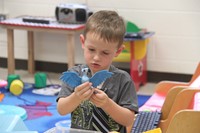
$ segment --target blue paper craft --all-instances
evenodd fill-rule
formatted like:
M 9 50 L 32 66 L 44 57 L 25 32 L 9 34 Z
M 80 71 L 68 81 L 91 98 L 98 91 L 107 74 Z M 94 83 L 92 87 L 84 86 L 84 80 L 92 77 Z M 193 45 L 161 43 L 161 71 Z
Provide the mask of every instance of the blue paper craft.
M 87 73 L 89 69 L 88 68 L 84 68 L 82 69 L 83 75 L 81 78 L 76 72 L 72 72 L 66 71 L 68 72 L 63 72 L 62 76 L 60 78 L 63 82 L 67 84 L 73 88 L 74 88 L 83 83 L 88 81 L 92 83 L 92 87 L 96 88 L 99 85 L 103 82 L 108 78 L 112 76 L 113 74 L 113 73 L 106 70 L 102 70 L 98 72 L 96 72 L 90 79 L 87 75 Z

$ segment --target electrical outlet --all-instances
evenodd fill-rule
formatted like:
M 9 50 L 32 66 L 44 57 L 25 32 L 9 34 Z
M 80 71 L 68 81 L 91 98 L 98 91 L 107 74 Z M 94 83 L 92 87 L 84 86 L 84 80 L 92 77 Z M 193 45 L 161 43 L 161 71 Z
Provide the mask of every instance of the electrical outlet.
M 0 14 L 0 21 L 2 21 L 6 19 L 6 14 Z

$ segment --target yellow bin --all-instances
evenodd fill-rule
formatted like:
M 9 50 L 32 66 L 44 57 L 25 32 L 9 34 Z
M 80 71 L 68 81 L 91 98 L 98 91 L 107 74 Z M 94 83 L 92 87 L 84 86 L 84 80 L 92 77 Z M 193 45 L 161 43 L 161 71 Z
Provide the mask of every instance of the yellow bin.
M 15 95 L 20 95 L 23 91 L 24 85 L 22 81 L 18 79 L 17 79 L 13 81 L 12 80 L 10 87 L 10 92 Z

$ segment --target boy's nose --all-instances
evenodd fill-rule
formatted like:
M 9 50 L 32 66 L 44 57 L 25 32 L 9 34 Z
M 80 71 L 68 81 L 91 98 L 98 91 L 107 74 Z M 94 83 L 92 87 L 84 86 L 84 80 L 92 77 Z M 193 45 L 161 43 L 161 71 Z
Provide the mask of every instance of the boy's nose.
M 95 60 L 100 60 L 100 56 L 97 54 L 92 58 Z

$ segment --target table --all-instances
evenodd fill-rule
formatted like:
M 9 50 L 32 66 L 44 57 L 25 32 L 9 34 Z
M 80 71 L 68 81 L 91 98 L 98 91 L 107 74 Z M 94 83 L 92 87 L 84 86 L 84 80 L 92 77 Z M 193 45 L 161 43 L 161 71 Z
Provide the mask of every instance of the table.
M 67 38 L 67 50 L 68 64 L 68 68 L 74 66 L 75 62 L 75 34 L 77 33 L 81 33 L 83 30 L 85 26 L 84 24 L 61 24 L 56 21 L 55 18 L 51 17 L 45 17 L 45 19 L 49 20 L 50 23 L 48 24 L 34 23 L 27 22 L 23 22 L 23 18 L 27 16 L 21 16 L 19 17 L 5 20 L 0 22 L 0 26 L 1 26 L 7 30 L 7 45 L 8 51 L 7 49 L 8 55 L 8 74 L 14 74 L 15 66 L 14 47 L 14 30 L 23 30 L 27 31 L 28 43 L 28 72 L 32 74 L 35 72 L 34 52 L 34 32 L 52 32 L 57 33 L 66 34 Z

